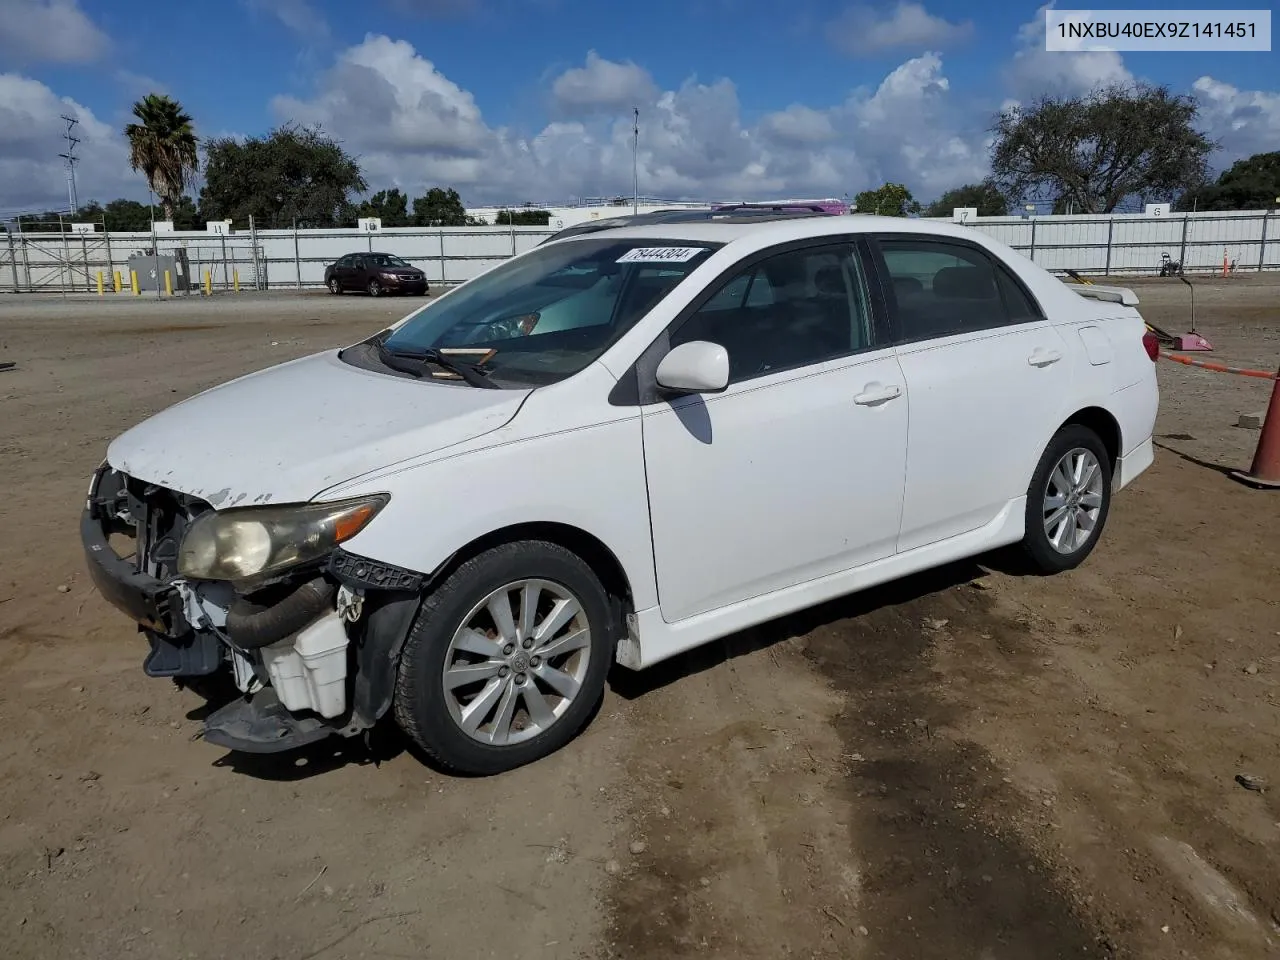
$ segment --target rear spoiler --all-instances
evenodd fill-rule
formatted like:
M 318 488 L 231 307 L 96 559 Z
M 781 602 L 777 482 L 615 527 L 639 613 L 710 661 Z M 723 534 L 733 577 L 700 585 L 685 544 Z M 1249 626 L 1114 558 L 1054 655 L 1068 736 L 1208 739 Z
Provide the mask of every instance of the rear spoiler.
M 1107 286 L 1092 284 L 1066 284 L 1068 288 L 1083 297 L 1101 301 L 1113 302 L 1132 307 L 1138 305 L 1139 299 L 1136 293 L 1130 288 Z

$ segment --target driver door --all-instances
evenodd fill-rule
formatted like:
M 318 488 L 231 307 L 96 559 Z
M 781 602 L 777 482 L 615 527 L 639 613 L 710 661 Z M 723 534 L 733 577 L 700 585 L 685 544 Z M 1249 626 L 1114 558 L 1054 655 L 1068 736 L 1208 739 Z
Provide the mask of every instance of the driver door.
M 671 345 L 705 339 L 725 346 L 730 359 L 730 383 L 722 393 L 684 396 L 643 405 L 642 427 L 660 607 L 665 621 L 675 622 L 885 558 L 895 551 L 903 498 L 907 434 L 905 382 L 888 338 L 873 320 L 863 260 L 853 242 L 796 244 L 752 260 L 696 301 L 694 311 L 672 326 Z

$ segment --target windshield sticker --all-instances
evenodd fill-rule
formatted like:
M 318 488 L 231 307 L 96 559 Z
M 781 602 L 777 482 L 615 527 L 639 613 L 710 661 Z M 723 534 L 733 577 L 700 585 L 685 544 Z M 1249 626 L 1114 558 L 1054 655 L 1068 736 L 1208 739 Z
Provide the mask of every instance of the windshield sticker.
M 634 248 L 618 258 L 617 263 L 635 263 L 639 262 L 652 263 L 656 262 L 677 263 L 687 262 L 707 249 L 699 247 L 692 248 L 684 247 L 648 247 L 644 248 Z

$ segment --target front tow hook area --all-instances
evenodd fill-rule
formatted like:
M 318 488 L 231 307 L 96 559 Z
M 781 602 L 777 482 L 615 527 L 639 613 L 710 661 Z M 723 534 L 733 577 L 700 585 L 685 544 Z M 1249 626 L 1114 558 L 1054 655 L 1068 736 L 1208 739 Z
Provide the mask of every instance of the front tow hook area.
M 271 688 L 267 688 L 228 704 L 209 715 L 204 722 L 203 740 L 233 751 L 266 754 L 285 752 L 320 740 L 338 732 L 340 728 L 316 716 L 296 716 L 286 709 Z

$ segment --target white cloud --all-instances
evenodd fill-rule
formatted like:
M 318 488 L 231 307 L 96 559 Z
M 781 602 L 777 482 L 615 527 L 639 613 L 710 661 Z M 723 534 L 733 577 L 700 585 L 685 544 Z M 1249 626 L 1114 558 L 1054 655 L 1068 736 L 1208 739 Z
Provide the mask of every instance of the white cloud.
M 14 65 L 43 62 L 82 63 L 97 60 L 109 47 L 108 37 L 84 14 L 76 0 L 0 0 L 0 59 Z
M 1275 149 L 1280 140 L 1280 92 L 1248 91 L 1203 75 L 1193 83 L 1193 91 L 1199 102 L 1201 128 L 1212 138 L 1220 141 L 1220 154 L 1228 166 L 1232 160 Z
M 767 136 L 780 143 L 797 144 L 818 144 L 828 142 L 835 138 L 836 134 L 829 117 L 826 113 L 801 104 L 792 104 L 784 110 L 765 115 L 760 122 L 760 129 Z
M 128 168 L 128 152 L 122 132 L 98 120 L 90 110 L 69 98 L 61 98 L 41 82 L 14 74 L 0 74 L 0 194 L 6 205 L 0 216 L 67 208 L 68 201 L 64 165 L 57 155 L 67 148 L 61 137 L 66 127 L 59 117 L 64 113 L 79 118 L 76 134 L 82 140 L 76 151 L 81 159 L 77 167 L 78 196 L 82 204 L 93 198 L 104 202 L 122 196 L 145 195 L 145 183 Z
M 280 119 L 322 125 L 326 130 L 350 142 L 359 151 L 376 155 L 415 155 L 433 158 L 477 158 L 492 149 L 495 137 L 484 122 L 472 95 L 442 75 L 431 62 L 418 55 L 410 43 L 370 34 L 362 43 L 341 53 L 334 67 L 321 76 L 319 95 L 307 101 L 285 96 L 273 98 L 272 109 Z
M 250 9 L 257 13 L 268 15 L 278 20 L 289 30 L 304 39 L 312 41 L 321 41 L 329 38 L 330 28 L 324 16 L 307 0 L 245 0 Z
M 633 105 L 650 101 L 657 91 L 649 72 L 632 62 L 614 62 L 601 57 L 592 49 L 586 56 L 585 66 L 569 69 L 556 78 L 552 86 L 552 95 L 558 111 L 564 114 L 578 114 L 601 110 L 616 110 L 629 108 Z
M 613 117 L 587 109 L 601 102 L 640 108 L 639 176 L 643 194 L 670 197 L 726 198 L 853 193 L 886 179 L 904 180 L 924 195 L 980 176 L 986 162 L 982 131 L 988 119 L 958 109 L 936 52 L 905 62 L 876 88 L 856 91 L 840 102 L 823 106 L 796 104 L 749 123 L 744 120 L 735 85 L 726 77 L 706 82 L 691 78 L 673 90 L 658 90 L 641 67 L 611 62 L 596 55 L 548 82 L 554 100 L 578 106 L 572 116 L 561 108 L 553 121 L 534 134 L 488 125 L 470 93 L 453 82 L 405 42 L 373 35 L 341 54 L 310 99 L 276 97 L 272 107 L 279 118 L 319 124 L 360 158 L 372 189 L 395 185 L 414 194 L 434 184 L 455 185 L 469 202 L 564 201 L 574 197 L 630 194 L 633 134 L 629 109 L 618 109 Z M 584 73 L 601 82 L 584 85 Z
M 1043 96 L 1072 96 L 1083 95 L 1100 86 L 1131 83 L 1134 79 L 1118 52 L 1049 52 L 1045 49 L 1046 11 L 1054 7 L 1052 1 L 1038 9 L 1034 17 L 1020 28 L 1017 37 L 1019 47 L 1006 71 L 1006 81 L 1015 97 L 1028 100 Z
M 922 4 L 911 0 L 900 0 L 890 12 L 881 12 L 870 6 L 854 5 L 826 25 L 827 39 L 842 52 L 857 56 L 868 56 L 896 49 L 926 50 L 939 49 L 965 41 L 973 34 L 972 21 L 954 23 L 929 13 Z

